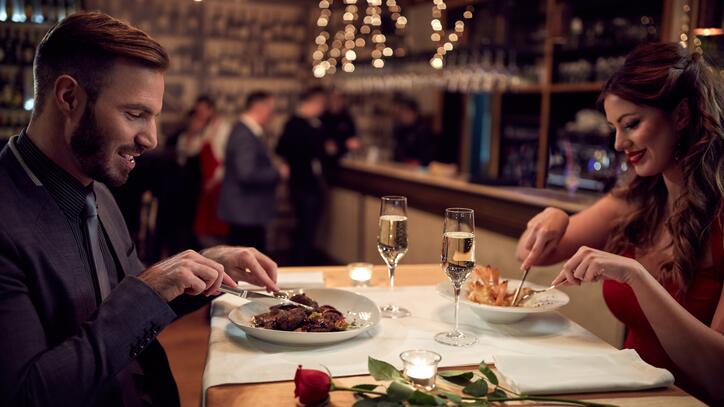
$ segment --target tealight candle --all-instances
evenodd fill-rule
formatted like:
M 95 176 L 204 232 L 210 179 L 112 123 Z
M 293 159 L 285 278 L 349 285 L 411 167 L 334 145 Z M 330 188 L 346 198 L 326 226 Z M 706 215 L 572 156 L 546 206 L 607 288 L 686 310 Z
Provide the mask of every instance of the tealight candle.
M 435 388 L 435 380 L 437 373 L 437 367 L 442 357 L 438 353 L 425 350 L 409 350 L 400 354 L 403 364 L 403 374 L 414 384 L 427 390 L 431 390 Z
M 354 286 L 368 286 L 372 276 L 372 264 L 368 263 L 352 263 L 347 266 L 349 272 L 349 276 L 352 281 Z

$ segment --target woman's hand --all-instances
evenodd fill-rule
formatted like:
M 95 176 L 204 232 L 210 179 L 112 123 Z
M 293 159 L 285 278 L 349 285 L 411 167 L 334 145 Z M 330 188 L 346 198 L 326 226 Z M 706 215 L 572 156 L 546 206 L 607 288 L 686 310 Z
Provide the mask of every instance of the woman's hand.
M 604 279 L 610 279 L 628 284 L 634 279 L 648 272 L 637 260 L 584 246 L 582 246 L 573 257 L 572 257 L 565 263 L 561 272 L 551 283 L 556 284 L 566 281 L 570 285 L 579 285 L 583 282 L 594 282 Z
M 539 263 L 545 258 L 554 250 L 565 233 L 569 223 L 569 216 L 562 210 L 550 207 L 544 210 L 531 219 L 527 224 L 527 228 L 518 244 L 517 255 L 518 259 L 522 261 L 522 269 L 528 268 Z

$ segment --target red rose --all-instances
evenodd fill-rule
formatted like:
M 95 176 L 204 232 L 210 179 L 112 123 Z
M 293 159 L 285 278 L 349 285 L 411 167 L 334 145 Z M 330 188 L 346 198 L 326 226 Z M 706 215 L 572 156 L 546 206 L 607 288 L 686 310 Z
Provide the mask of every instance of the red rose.
M 315 405 L 320 404 L 328 400 L 331 383 L 330 377 L 327 373 L 318 370 L 304 369 L 299 365 L 294 378 L 295 386 L 295 396 L 299 398 L 300 403 L 304 405 Z

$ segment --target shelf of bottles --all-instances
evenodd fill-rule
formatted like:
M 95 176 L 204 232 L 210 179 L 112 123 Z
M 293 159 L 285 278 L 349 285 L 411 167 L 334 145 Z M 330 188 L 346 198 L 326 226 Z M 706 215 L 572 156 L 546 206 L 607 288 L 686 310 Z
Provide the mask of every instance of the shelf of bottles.
M 32 66 L 36 47 L 52 24 L 75 12 L 81 5 L 79 1 L 67 0 L 48 1 L 38 0 L 0 0 L 0 139 L 6 139 L 19 132 L 28 122 L 34 105 L 33 94 Z
M 663 2 L 659 0 L 645 0 L 633 3 L 620 0 L 613 0 L 609 2 L 570 2 L 560 4 L 559 10 L 563 16 L 561 31 L 555 40 L 554 53 L 553 82 L 568 84 L 572 83 L 593 84 L 604 81 L 623 64 L 626 55 L 640 43 L 659 41 L 661 33 L 661 21 Z
M 172 127 L 181 120 L 198 95 L 205 94 L 213 98 L 220 112 L 231 116 L 239 113 L 248 94 L 253 91 L 264 90 L 276 96 L 278 110 L 286 112 L 293 104 L 292 95 L 298 93 L 303 83 L 299 75 L 304 74 L 302 49 L 307 33 L 306 20 L 308 9 L 304 4 L 248 2 L 217 0 L 196 1 L 158 0 L 88 0 L 90 5 L 128 22 L 147 32 L 164 46 L 171 58 L 171 65 L 166 77 L 163 122 Z
M 294 97 L 302 88 L 306 75 L 303 52 L 307 37 L 308 27 L 306 23 L 309 8 L 302 4 L 289 5 L 215 1 L 206 1 L 202 24 L 204 36 L 203 57 L 205 64 L 203 89 L 214 98 L 223 113 L 234 115 L 242 111 L 246 97 L 250 92 L 262 90 L 275 95 L 277 111 L 289 114 L 295 103 Z

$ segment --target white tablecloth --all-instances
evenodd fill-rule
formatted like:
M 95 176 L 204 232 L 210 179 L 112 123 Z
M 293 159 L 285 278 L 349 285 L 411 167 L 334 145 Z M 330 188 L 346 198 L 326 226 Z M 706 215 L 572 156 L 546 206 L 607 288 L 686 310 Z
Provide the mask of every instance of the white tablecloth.
M 404 350 L 418 348 L 433 350 L 442 355 L 441 366 L 474 365 L 483 360 L 493 363 L 493 354 L 499 353 L 525 355 L 574 355 L 617 352 L 616 350 L 580 326 L 557 313 L 538 314 L 511 325 L 487 324 L 461 304 L 461 328 L 479 335 L 479 342 L 472 347 L 457 348 L 439 344 L 432 339 L 435 333 L 451 329 L 453 322 L 453 304 L 439 295 L 433 286 L 409 286 L 396 288 L 393 298 L 397 304 L 403 305 L 412 311 L 412 317 L 397 320 L 385 319 L 374 329 L 351 340 L 330 346 L 310 348 L 275 345 L 252 338 L 247 338 L 243 331 L 230 322 L 227 316 L 232 309 L 246 301 L 226 294 L 214 300 L 212 307 L 211 330 L 207 360 L 203 378 L 203 395 L 210 386 L 234 383 L 253 383 L 292 380 L 298 364 L 313 367 L 326 366 L 334 376 L 345 376 L 367 374 L 367 356 L 387 361 L 401 368 L 399 354 Z M 376 287 L 349 289 L 368 297 L 378 304 L 386 303 L 391 297 L 387 288 Z

